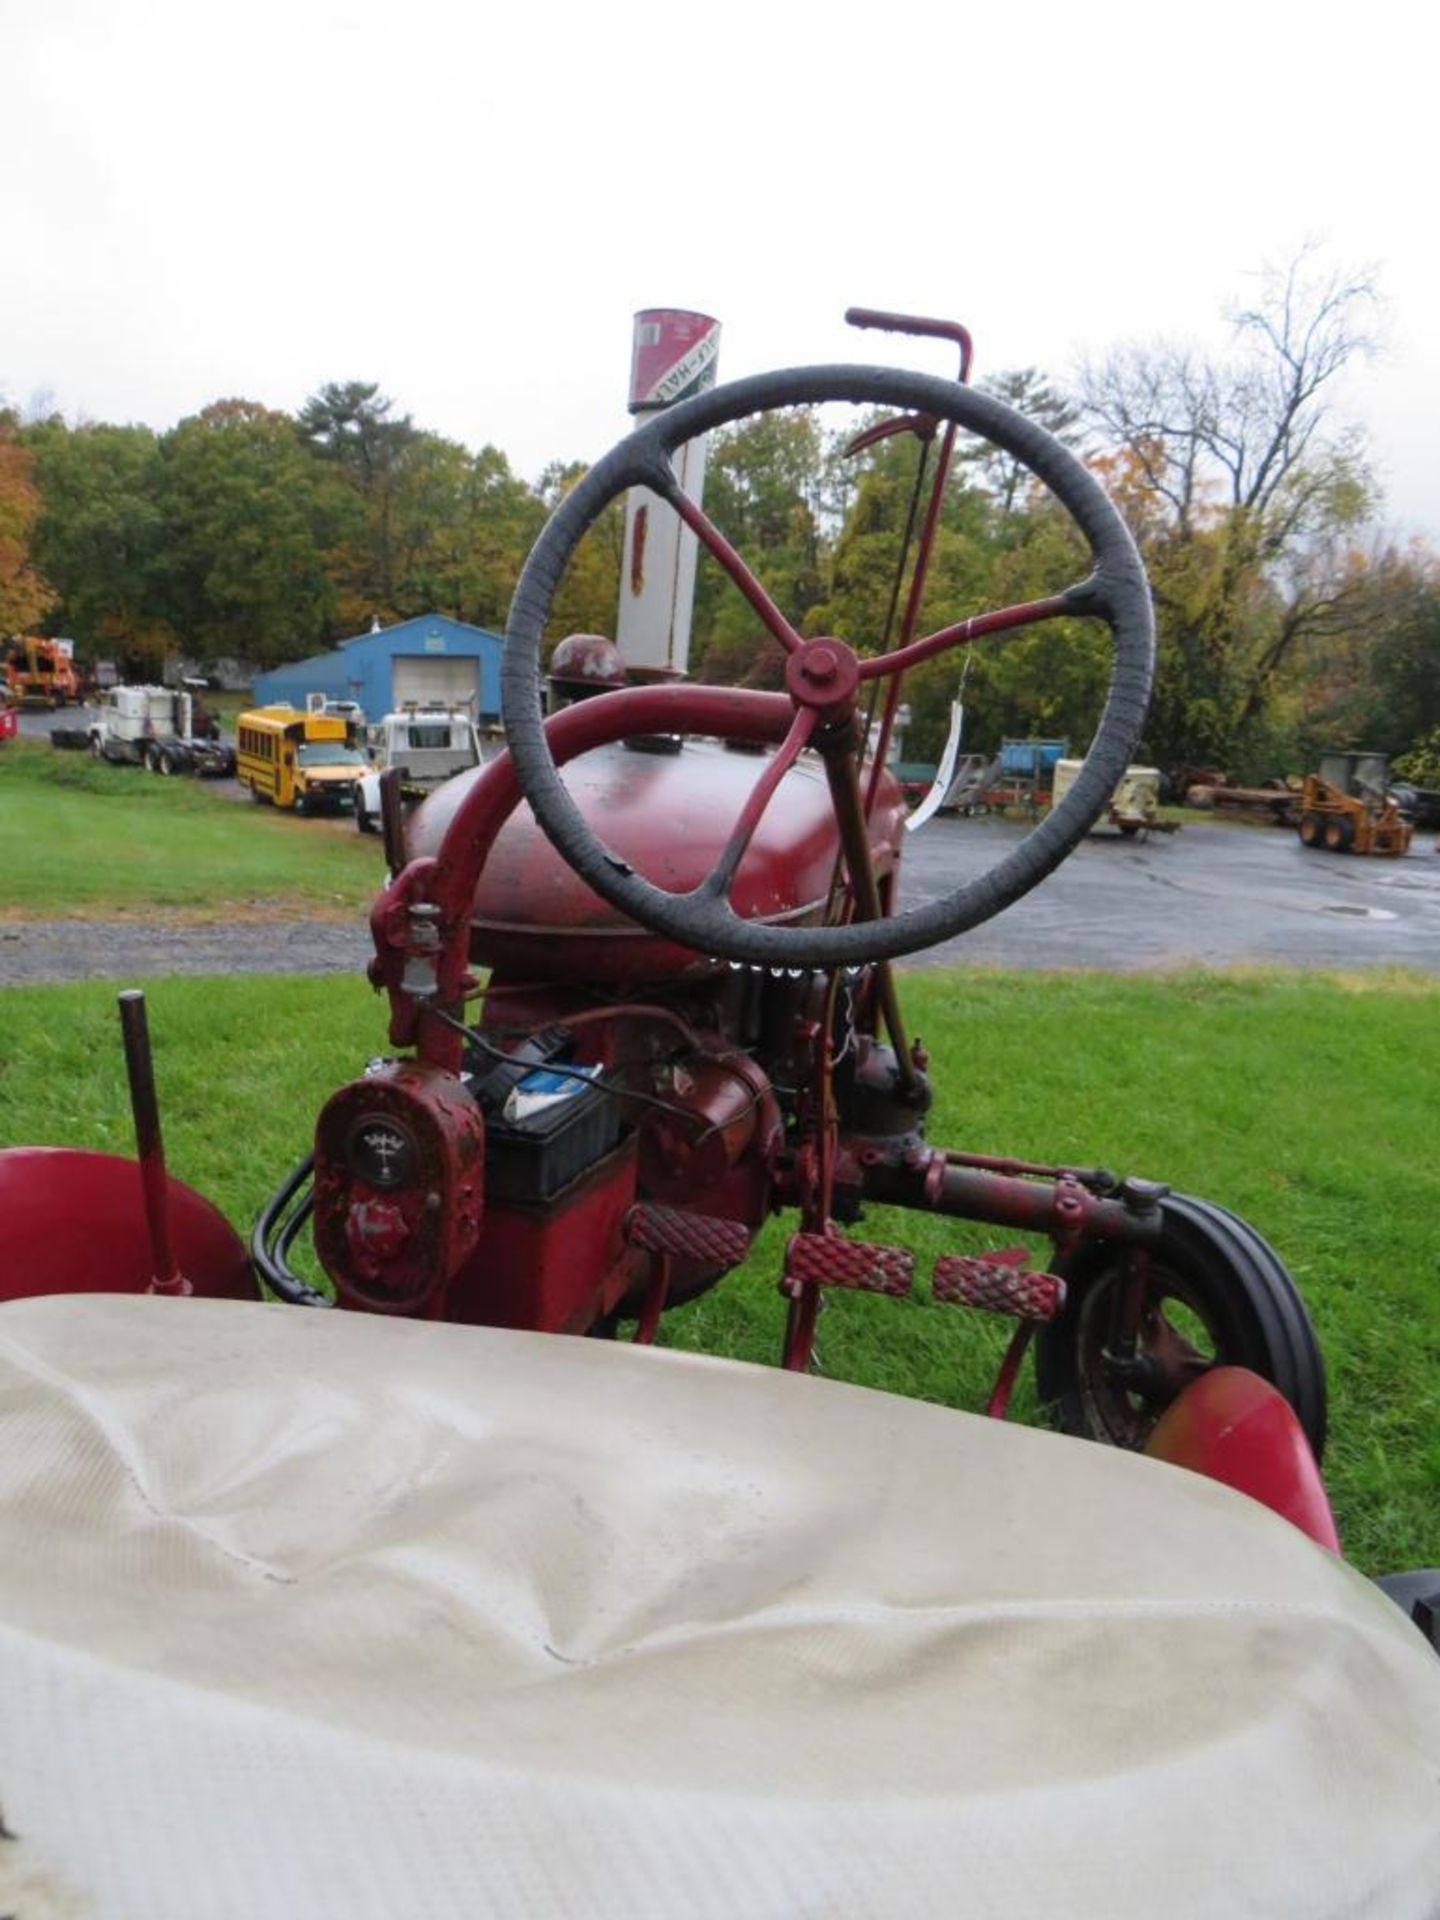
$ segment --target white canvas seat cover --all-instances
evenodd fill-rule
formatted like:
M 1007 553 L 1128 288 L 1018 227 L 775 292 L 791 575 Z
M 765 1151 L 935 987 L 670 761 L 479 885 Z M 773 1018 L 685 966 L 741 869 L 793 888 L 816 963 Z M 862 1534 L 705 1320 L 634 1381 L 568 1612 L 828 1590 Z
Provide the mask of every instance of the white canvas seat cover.
M 1432 1920 L 1440 1906 L 1440 1664 L 1391 1602 L 1260 1506 L 1189 1474 L 1125 1455 L 816 1379 L 594 1342 L 220 1302 L 96 1297 L 23 1300 L 0 1310 L 0 1808 L 0 1912 L 24 1920 L 245 1920 L 751 1916 L 1386 1916 Z

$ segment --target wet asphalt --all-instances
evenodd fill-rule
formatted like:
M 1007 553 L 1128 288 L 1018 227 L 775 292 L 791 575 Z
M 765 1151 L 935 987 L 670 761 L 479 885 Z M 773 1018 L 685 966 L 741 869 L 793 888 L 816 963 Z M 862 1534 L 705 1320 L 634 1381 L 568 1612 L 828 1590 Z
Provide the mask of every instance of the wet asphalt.
M 1440 858 L 1431 833 L 1417 834 L 1403 858 L 1360 857 L 1303 848 L 1293 829 L 1219 822 L 1203 816 L 1173 834 L 1130 840 L 1107 828 L 1088 837 L 1056 872 L 997 919 L 904 963 L 938 965 L 967 961 L 1015 967 L 1086 967 L 1124 971 L 1202 965 L 1280 964 L 1308 968 L 1399 966 L 1440 972 Z M 937 818 L 910 836 L 903 863 L 902 907 L 939 898 L 1016 846 L 1027 828 L 1009 819 L 968 819 Z

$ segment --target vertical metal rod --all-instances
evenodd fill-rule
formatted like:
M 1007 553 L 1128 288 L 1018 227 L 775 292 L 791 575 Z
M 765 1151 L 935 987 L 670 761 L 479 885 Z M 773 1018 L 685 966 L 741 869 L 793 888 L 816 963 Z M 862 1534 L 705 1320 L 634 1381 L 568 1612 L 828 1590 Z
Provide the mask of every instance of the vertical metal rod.
M 668 1293 L 670 1281 L 671 1263 L 669 1255 L 662 1252 L 654 1252 L 651 1257 L 651 1271 L 646 1297 L 633 1339 L 634 1344 L 648 1345 L 653 1344 Z
M 841 848 L 849 874 L 856 919 L 864 922 L 882 918 L 882 908 L 870 854 L 867 825 L 854 752 L 847 745 L 824 753 L 824 763 L 840 833 Z M 879 961 L 873 966 L 877 1000 L 893 1045 L 902 1092 L 914 1092 L 917 1079 L 889 961 Z
M 917 550 L 906 606 L 897 643 L 897 650 L 907 646 L 912 639 L 928 578 L 929 566 L 952 461 L 957 430 L 953 422 L 947 425 L 939 454 L 929 503 Z M 903 682 L 903 674 L 889 675 L 879 734 L 875 746 L 865 800 L 867 817 L 873 810 L 880 780 L 887 758 Z
M 143 991 L 127 990 L 120 993 L 118 1002 L 131 1104 L 135 1128 L 143 1204 L 151 1250 L 153 1276 L 147 1291 L 158 1294 L 189 1295 L 191 1286 L 182 1275 L 175 1260 L 169 1230 L 167 1178 Z
M 400 787 L 401 775 L 399 767 L 392 767 L 382 774 L 380 780 L 381 821 L 384 853 L 387 867 L 392 876 L 401 872 L 406 864 L 404 837 L 403 803 Z
M 987 1417 L 1002 1420 L 1006 1418 L 1012 1392 L 1034 1329 L 1034 1322 L 1022 1321 L 1015 1327 L 1002 1360 L 986 1410 Z
M 808 1370 L 814 1349 L 816 1323 L 821 1303 L 819 1285 L 807 1282 L 789 1303 L 781 1365 L 784 1370 L 803 1372 Z

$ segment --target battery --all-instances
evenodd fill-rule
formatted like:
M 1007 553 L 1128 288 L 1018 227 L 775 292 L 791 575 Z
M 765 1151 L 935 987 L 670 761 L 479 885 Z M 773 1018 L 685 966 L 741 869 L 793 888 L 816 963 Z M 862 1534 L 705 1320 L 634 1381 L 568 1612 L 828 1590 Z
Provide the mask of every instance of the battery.
M 486 1119 L 486 1201 L 535 1205 L 546 1203 L 615 1147 L 624 1128 L 620 1108 L 598 1065 L 573 1065 L 563 1058 L 571 1039 L 563 1029 L 552 1028 L 527 1040 L 502 1062 L 471 1052 L 471 1063 L 482 1070 L 472 1076 L 472 1090 Z

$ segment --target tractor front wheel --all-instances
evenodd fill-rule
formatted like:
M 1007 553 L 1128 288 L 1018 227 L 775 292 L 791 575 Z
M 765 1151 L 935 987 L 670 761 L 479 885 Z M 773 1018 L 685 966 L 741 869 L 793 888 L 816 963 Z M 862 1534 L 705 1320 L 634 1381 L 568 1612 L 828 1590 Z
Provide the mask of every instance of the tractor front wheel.
M 1271 1246 L 1243 1220 L 1217 1205 L 1173 1194 L 1162 1201 L 1162 1240 L 1145 1255 L 1110 1242 L 1083 1245 L 1054 1268 L 1067 1280 L 1067 1301 L 1059 1318 L 1039 1334 L 1036 1365 L 1040 1398 L 1051 1405 L 1061 1430 L 1122 1447 L 1139 1450 L 1168 1405 L 1197 1374 L 1219 1364 L 1244 1367 L 1266 1378 L 1290 1402 L 1319 1461 L 1326 1436 L 1326 1391 L 1323 1365 L 1311 1323 L 1293 1280 Z
M 1333 852 L 1349 852 L 1352 846 L 1355 838 L 1355 825 L 1353 820 L 1347 816 L 1340 816 L 1328 820 L 1325 825 L 1324 842 L 1327 849 Z
M 1308 811 L 1302 814 L 1298 829 L 1299 841 L 1308 848 L 1314 848 L 1322 845 L 1324 838 L 1324 823 L 1322 817 L 1314 812 Z

